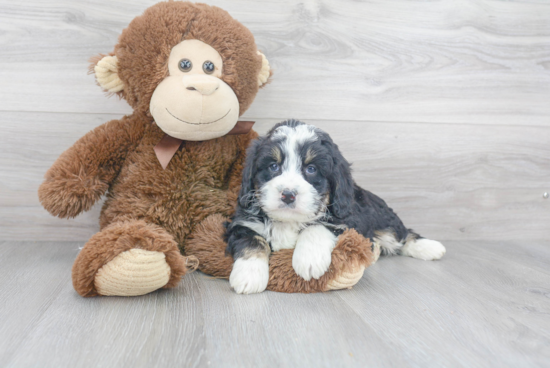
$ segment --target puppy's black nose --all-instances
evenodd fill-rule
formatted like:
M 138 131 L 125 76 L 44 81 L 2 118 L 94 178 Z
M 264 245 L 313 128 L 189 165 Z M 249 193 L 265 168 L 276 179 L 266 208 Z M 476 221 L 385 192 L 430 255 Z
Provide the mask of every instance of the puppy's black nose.
M 293 203 L 296 199 L 294 193 L 288 190 L 284 190 L 281 195 L 281 199 L 284 203 L 288 204 Z

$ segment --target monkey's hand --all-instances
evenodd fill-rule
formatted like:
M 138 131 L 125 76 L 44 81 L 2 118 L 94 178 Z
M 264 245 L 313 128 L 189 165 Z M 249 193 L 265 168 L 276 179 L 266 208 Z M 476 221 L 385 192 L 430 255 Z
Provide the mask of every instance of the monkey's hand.
M 89 210 L 93 205 L 105 192 L 108 188 L 108 183 L 102 181 L 93 171 L 88 173 L 82 163 L 73 162 L 66 160 L 61 156 L 47 173 L 44 181 L 39 188 L 38 193 L 40 201 L 46 210 L 55 216 L 62 218 L 69 218 L 77 216 L 81 212 Z
M 132 116 L 109 122 L 100 126 L 88 133 L 61 155 L 47 172 L 44 181 L 38 191 L 40 201 L 46 210 L 56 217 L 67 218 L 75 217 L 83 211 L 89 210 L 101 197 L 107 190 L 119 171 L 130 147 L 134 146 L 142 134 L 142 125 Z

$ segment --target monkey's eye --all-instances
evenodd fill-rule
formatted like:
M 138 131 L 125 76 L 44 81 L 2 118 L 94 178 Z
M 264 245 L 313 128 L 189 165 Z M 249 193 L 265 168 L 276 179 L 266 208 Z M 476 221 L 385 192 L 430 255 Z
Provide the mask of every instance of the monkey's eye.
M 280 168 L 278 164 L 276 163 L 272 163 L 269 167 L 269 169 L 273 172 L 278 172 Z
M 183 59 L 181 60 L 180 60 L 178 65 L 180 70 L 184 72 L 189 72 L 192 68 L 192 62 L 188 59 Z
M 212 62 L 207 60 L 203 64 L 203 69 L 206 74 L 211 74 L 214 72 L 215 68 L 215 66 Z
M 310 174 L 314 174 L 317 170 L 315 166 L 311 165 L 309 165 L 306 169 L 306 173 Z

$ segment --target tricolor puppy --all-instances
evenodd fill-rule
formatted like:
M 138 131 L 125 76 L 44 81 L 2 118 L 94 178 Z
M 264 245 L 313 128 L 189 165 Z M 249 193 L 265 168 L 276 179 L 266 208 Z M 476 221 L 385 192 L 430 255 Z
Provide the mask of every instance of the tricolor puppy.
M 383 254 L 401 254 L 425 260 L 441 259 L 446 250 L 440 242 L 423 238 L 405 227 L 396 214 L 378 197 L 355 184 L 351 176 L 350 165 L 344 158 L 328 134 L 319 129 L 295 120 L 290 120 L 278 124 L 264 137 L 254 141 L 248 152 L 237 209 L 232 221 L 227 228 L 228 252 L 235 260 L 229 283 L 237 293 L 255 293 L 265 291 L 269 276 L 268 258 L 271 252 L 283 249 L 295 248 L 292 265 L 297 274 L 306 280 L 321 277 L 329 268 L 331 261 L 331 253 L 336 244 L 338 235 L 346 228 L 354 228 L 361 234 L 379 244 Z

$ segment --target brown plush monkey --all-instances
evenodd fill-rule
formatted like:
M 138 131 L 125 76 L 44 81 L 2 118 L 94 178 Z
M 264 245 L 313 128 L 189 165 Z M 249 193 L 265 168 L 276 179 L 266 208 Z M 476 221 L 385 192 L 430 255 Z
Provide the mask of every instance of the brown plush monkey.
M 247 146 L 258 135 L 237 120 L 249 107 L 260 87 L 268 81 L 270 71 L 267 59 L 258 51 L 251 32 L 219 7 L 175 1 L 156 4 L 134 19 L 122 33 L 112 54 L 95 58 L 92 67 L 100 87 L 125 99 L 134 110 L 133 114 L 105 123 L 87 134 L 61 155 L 48 171 L 39 190 L 40 201 L 52 215 L 69 219 L 88 209 L 107 192 L 107 197 L 100 215 L 100 231 L 89 240 L 78 256 L 73 267 L 73 285 L 81 296 L 110 295 L 141 295 L 160 288 L 174 287 L 188 270 L 198 267 L 208 274 L 227 277 L 231 271 L 232 259 L 226 256 L 223 238 L 223 223 L 233 212 L 240 185 L 242 168 Z M 295 275 L 291 265 L 292 251 L 272 254 L 271 277 L 268 289 L 291 292 L 310 292 L 349 287 L 357 282 L 364 270 L 375 259 L 369 242 L 352 230 L 342 235 L 334 251 L 332 268 L 320 279 L 307 282 Z

